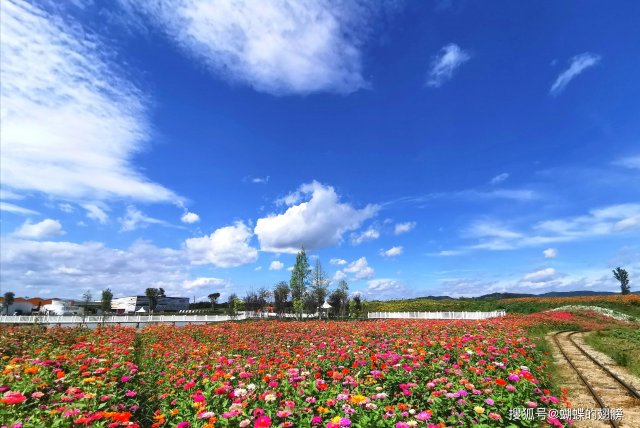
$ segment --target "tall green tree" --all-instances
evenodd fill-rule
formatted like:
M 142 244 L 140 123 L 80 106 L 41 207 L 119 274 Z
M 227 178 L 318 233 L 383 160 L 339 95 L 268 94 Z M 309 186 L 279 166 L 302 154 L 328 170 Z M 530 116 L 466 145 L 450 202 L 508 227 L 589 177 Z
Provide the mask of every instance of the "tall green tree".
M 286 310 L 288 305 L 288 301 L 290 290 L 288 283 L 285 281 L 280 281 L 275 287 L 273 292 L 275 311 L 278 316 L 283 316 Z
M 160 295 L 160 290 L 156 288 L 148 288 L 145 290 L 145 294 L 149 301 L 149 309 L 152 313 L 156 309 Z
M 348 306 L 348 284 L 343 278 L 339 283 L 337 288 L 333 291 L 329 297 L 329 303 L 332 307 L 332 311 L 336 316 L 345 317 Z
M 324 303 L 328 293 L 327 289 L 328 287 L 328 281 L 319 259 L 317 259 L 312 273 L 311 274 L 310 300 L 312 304 L 314 310 L 319 310 L 320 306 Z
M 296 256 L 296 260 L 291 274 L 290 285 L 291 296 L 294 308 L 299 317 L 301 317 L 304 306 L 304 300 L 306 296 L 306 292 L 309 282 L 311 270 L 308 261 L 304 248 L 303 246 Z
M 107 313 L 107 312 L 111 311 L 111 307 L 113 296 L 113 294 L 109 288 L 103 290 L 101 296 L 101 309 L 103 313 Z
M 83 309 L 82 321 L 84 324 L 84 321 L 88 313 L 89 309 L 89 305 L 92 299 L 92 294 L 90 290 L 86 290 L 82 295 Z
M 14 303 L 15 299 L 15 294 L 12 292 L 7 292 L 5 293 L 4 294 L 4 300 L 3 304 L 5 311 L 6 315 L 8 315 L 9 311 L 9 307 Z
M 628 272 L 624 269 L 617 267 L 613 272 L 614 278 L 620 282 L 621 290 L 621 294 L 626 295 L 630 293 L 629 277 Z

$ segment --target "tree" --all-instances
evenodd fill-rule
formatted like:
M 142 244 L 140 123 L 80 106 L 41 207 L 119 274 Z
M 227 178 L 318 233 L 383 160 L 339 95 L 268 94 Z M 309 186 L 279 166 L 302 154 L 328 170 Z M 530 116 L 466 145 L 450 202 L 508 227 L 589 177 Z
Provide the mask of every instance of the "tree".
M 156 309 L 160 295 L 160 290 L 156 288 L 148 288 L 145 290 L 145 294 L 149 301 L 149 309 L 152 313 Z
M 296 260 L 291 275 L 290 284 L 291 296 L 296 314 L 297 313 L 301 317 L 304 304 L 304 300 L 311 270 L 307 258 L 304 248 L 303 246 L 296 256 Z
M 89 303 L 91 302 L 92 298 L 92 294 L 90 290 L 86 290 L 83 294 L 82 297 L 83 307 L 83 311 L 82 322 L 84 323 L 85 318 L 88 313 L 89 307 Z
M 158 297 L 166 297 L 165 292 L 163 288 L 159 288 L 158 291 Z
M 6 315 L 8 315 L 9 311 L 9 307 L 14 303 L 15 299 L 15 294 L 12 292 L 6 292 L 4 295 L 4 300 L 3 305 L 5 309 Z
M 258 297 L 259 308 L 263 311 L 265 311 L 267 306 L 269 305 L 272 294 L 270 290 L 266 289 L 265 287 L 261 287 L 258 291 L 257 293 Z
M 343 278 L 339 283 L 338 287 L 333 291 L 329 297 L 329 303 L 332 307 L 332 310 L 334 314 L 344 318 L 348 304 L 348 286 L 347 282 Z
M 275 309 L 276 313 L 280 316 L 284 314 L 288 305 L 288 299 L 290 291 L 289 286 L 286 281 L 280 281 L 275 287 L 273 292 Z
M 315 265 L 314 269 L 311 276 L 311 285 L 310 300 L 312 303 L 313 309 L 318 311 L 324 302 L 327 296 L 327 292 L 328 282 L 325 274 L 323 270 L 319 259 L 317 259 Z
M 220 294 L 219 292 L 215 292 L 208 295 L 209 300 L 210 299 L 212 307 L 215 307 L 216 303 L 217 305 L 217 300 L 220 296 Z
M 102 291 L 101 300 L 101 309 L 103 313 L 105 313 L 111 311 L 111 306 L 113 295 L 110 289 L 108 288 Z
M 227 311 L 229 316 L 231 317 L 235 317 L 237 313 L 238 305 L 238 299 L 237 294 L 233 293 L 229 296 L 227 304 Z
M 359 294 L 355 294 L 351 300 L 349 302 L 349 314 L 351 318 L 358 318 L 362 315 L 363 307 L 362 301 L 360 296 Z
M 629 278 L 628 272 L 624 269 L 618 267 L 613 270 L 613 274 L 616 280 L 620 281 L 621 290 L 621 294 L 626 295 L 630 293 Z

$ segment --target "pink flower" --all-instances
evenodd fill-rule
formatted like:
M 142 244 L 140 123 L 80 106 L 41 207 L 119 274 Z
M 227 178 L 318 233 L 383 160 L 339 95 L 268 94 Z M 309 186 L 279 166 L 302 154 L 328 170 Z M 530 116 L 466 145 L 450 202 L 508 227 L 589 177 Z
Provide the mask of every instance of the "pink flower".
M 351 425 L 351 421 L 350 419 L 345 417 L 346 418 L 341 418 L 339 424 L 340 427 L 348 427 Z
M 311 421 L 311 425 L 318 425 L 322 424 L 322 418 L 319 416 L 314 416 Z
M 187 421 L 182 421 L 184 422 L 180 422 L 176 427 L 177 428 L 190 428 L 190 423 Z
M 137 394 L 137 392 L 132 390 L 128 390 L 125 394 L 125 396 L 130 397 L 135 397 Z
M 430 419 L 432 414 L 426 411 L 422 411 L 415 416 L 417 420 L 422 421 L 426 421 Z
M 255 420 L 254 424 L 254 428 L 267 428 L 271 426 L 272 422 L 270 417 L 266 415 L 262 415 Z
M 0 399 L 0 402 L 4 403 L 9 405 L 18 404 L 26 400 L 28 398 L 25 396 L 20 392 L 16 391 L 8 391 L 6 392 L 5 392 L 2 399 Z

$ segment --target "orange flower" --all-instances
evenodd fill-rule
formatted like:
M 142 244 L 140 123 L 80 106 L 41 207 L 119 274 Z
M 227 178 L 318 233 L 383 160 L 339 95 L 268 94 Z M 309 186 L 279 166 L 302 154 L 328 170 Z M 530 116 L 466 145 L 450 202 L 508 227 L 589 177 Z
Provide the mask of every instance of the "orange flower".
M 39 372 L 39 367 L 37 366 L 32 366 L 24 369 L 24 373 L 27 374 L 35 374 Z

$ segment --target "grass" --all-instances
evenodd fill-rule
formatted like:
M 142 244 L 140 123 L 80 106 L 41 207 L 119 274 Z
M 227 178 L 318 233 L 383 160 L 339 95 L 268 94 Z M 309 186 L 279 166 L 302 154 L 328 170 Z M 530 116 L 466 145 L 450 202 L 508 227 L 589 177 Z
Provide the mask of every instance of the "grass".
M 624 328 L 620 327 L 598 331 L 592 333 L 586 337 L 586 342 L 595 349 L 608 355 L 618 364 L 627 368 L 634 374 L 640 377 L 640 330 L 636 327 Z

